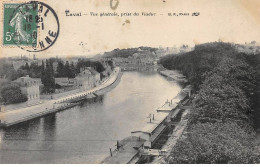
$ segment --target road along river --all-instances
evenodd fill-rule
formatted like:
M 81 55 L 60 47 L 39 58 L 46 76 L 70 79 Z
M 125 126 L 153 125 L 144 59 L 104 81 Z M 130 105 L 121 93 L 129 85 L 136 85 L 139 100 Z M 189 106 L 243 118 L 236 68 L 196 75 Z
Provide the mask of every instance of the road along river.
M 0 163 L 98 163 L 104 159 L 109 153 L 109 148 L 115 149 L 116 141 L 129 136 L 132 130 L 143 126 L 149 121 L 147 117 L 151 112 L 156 110 L 160 106 L 168 99 L 175 97 L 181 89 L 180 85 L 174 81 L 170 81 L 159 74 L 155 72 L 124 72 L 120 82 L 117 87 L 104 95 L 98 97 L 87 101 L 81 105 L 65 110 L 61 112 L 36 119 L 0 130 Z

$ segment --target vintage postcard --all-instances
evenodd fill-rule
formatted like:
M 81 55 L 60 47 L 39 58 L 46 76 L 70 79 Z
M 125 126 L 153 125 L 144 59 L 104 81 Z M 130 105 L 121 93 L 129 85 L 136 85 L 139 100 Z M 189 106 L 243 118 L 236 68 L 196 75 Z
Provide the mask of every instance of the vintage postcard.
M 176 164 L 260 164 L 260 159 L 260 8 L 260 0 L 97 0 L 1 0 L 0 16 L 0 164 Z

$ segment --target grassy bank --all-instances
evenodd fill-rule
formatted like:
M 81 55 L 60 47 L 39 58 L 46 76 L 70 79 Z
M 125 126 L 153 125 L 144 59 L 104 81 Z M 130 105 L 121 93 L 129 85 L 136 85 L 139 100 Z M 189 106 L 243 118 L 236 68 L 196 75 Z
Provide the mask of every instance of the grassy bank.
M 260 161 L 258 144 L 256 140 L 256 134 L 255 130 L 258 113 L 258 107 L 259 98 L 257 92 L 259 80 L 259 55 L 239 53 L 233 45 L 228 43 L 217 43 L 198 44 L 192 52 L 176 55 L 168 55 L 160 60 L 161 64 L 166 68 L 180 70 L 186 76 L 188 80 L 193 86 L 196 93 L 192 105 L 193 107 L 189 117 L 187 132 L 186 137 L 179 140 L 173 149 L 170 157 L 165 160 L 169 163 L 259 163 Z

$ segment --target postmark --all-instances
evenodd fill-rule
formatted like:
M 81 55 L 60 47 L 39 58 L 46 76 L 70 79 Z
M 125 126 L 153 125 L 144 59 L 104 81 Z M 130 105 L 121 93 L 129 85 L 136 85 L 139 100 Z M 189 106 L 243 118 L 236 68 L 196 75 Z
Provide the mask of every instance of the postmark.
M 3 42 L 3 46 L 16 46 L 29 52 L 37 52 L 45 50 L 52 46 L 58 38 L 59 32 L 60 27 L 58 17 L 55 11 L 48 5 L 42 2 L 35 1 L 31 1 L 27 3 L 4 3 L 4 7 Z

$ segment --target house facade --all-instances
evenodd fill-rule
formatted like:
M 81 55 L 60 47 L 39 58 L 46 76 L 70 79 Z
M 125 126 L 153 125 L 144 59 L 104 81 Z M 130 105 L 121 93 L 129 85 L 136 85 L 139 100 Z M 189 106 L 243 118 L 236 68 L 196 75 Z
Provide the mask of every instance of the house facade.
M 20 86 L 20 87 L 22 94 L 26 95 L 28 99 L 27 103 L 30 104 L 39 102 L 40 98 L 40 94 L 39 85 L 40 85 L 39 81 L 29 77 L 29 75 L 28 75 L 24 77 L 21 77 L 13 81 L 14 83 L 18 83 Z
M 87 68 L 82 69 L 80 73 L 75 77 L 74 85 L 78 88 L 83 91 L 86 90 L 90 89 L 98 85 L 100 81 L 100 73 L 99 73 L 92 68 L 91 67 L 87 67 Z

